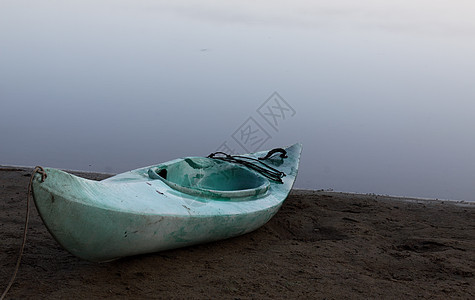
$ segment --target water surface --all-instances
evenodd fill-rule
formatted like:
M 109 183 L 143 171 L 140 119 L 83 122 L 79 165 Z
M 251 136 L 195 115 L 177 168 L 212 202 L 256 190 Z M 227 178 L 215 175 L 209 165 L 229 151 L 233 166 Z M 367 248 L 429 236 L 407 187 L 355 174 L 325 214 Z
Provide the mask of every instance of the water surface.
M 94 171 L 120 172 L 182 156 L 209 154 L 225 143 L 236 152 L 276 147 L 302 141 L 304 149 L 297 187 L 407 196 L 475 200 L 475 84 L 475 5 L 470 1 L 355 1 L 200 1 L 40 1 L 1 1 L 0 9 L 0 165 L 37 165 Z M 274 105 L 283 98 L 288 105 L 274 124 L 263 113 Z M 253 145 L 240 133 L 260 129 Z

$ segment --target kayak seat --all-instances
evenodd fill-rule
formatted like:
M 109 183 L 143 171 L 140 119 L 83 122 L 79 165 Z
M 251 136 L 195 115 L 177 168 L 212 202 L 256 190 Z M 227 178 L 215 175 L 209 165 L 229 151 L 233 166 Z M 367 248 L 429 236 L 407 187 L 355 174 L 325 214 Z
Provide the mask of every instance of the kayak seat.
M 149 177 L 152 179 L 158 179 L 162 181 L 172 188 L 181 192 L 195 196 L 228 199 L 248 197 L 259 197 L 265 195 L 271 185 L 266 178 L 254 171 L 236 164 L 208 158 L 198 157 L 181 159 L 149 170 Z

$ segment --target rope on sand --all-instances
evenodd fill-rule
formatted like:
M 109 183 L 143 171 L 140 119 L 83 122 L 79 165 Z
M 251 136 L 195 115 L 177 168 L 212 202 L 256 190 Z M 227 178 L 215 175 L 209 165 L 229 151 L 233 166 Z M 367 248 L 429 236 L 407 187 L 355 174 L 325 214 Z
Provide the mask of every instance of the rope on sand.
M 41 180 L 43 183 L 47 176 L 47 174 L 41 166 L 36 166 L 31 175 L 27 195 L 27 202 L 25 222 L 23 234 L 23 241 L 21 245 L 16 265 L 14 272 L 12 276 L 8 285 L 0 297 L 0 300 L 4 299 L 15 280 L 17 273 L 19 269 L 26 241 L 27 232 L 29 220 L 29 214 L 30 198 L 32 190 L 32 185 L 35 174 L 38 173 L 42 175 Z

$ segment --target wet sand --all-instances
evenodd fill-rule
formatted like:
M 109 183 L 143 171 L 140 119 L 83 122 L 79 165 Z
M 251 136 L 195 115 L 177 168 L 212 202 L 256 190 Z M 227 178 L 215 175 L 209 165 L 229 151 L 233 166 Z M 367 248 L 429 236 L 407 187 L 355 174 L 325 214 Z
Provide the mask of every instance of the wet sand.
M 174 299 L 194 298 L 217 299 L 294 298 L 340 299 L 392 298 L 475 299 L 475 204 L 421 200 L 372 195 L 360 195 L 330 192 L 294 190 L 276 216 L 262 228 L 243 236 L 218 242 L 152 254 L 121 259 L 113 262 L 100 264 L 80 260 L 61 248 L 49 234 L 32 204 L 27 244 L 17 278 L 6 299 L 32 298 L 37 299 L 157 298 Z M 26 191 L 31 169 L 0 166 L 0 294 L 6 286 L 14 269 L 22 236 L 26 204 Z M 102 179 L 109 175 L 87 173 L 79 175 L 93 179 Z

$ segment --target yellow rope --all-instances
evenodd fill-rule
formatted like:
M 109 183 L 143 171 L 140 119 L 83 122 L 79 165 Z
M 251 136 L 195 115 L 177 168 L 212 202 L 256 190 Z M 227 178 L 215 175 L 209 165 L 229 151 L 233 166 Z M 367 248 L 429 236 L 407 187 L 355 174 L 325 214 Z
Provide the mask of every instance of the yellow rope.
M 30 178 L 27 195 L 27 203 L 25 223 L 24 227 L 23 236 L 23 241 L 20 248 L 19 254 L 14 272 L 12 276 L 8 285 L 3 293 L 0 297 L 0 300 L 4 299 L 15 280 L 17 273 L 19 269 L 26 241 L 27 232 L 29 219 L 29 213 L 30 197 L 32 190 L 32 185 L 35 174 L 38 173 L 42 175 L 41 180 L 43 183 L 47 176 L 47 174 L 41 166 L 36 166 Z

